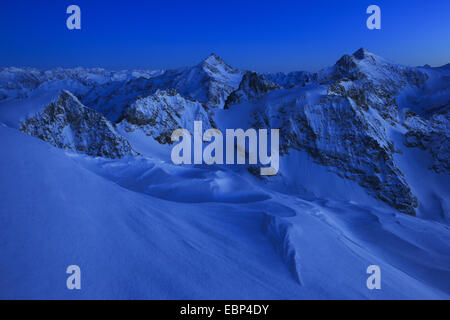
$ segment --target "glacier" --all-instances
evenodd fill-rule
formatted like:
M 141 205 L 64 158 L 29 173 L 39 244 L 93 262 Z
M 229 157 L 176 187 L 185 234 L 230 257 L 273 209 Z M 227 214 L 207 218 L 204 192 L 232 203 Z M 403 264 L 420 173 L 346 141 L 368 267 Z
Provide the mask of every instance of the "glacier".
M 0 69 L 0 222 L 0 297 L 4 299 L 450 299 L 450 219 L 449 138 L 450 67 L 410 67 L 397 64 L 361 48 L 356 53 L 345 55 L 332 66 L 314 73 L 304 71 L 270 74 L 234 69 L 214 53 L 195 66 L 171 70 L 135 70 L 113 71 L 85 68 L 45 70 L 12 67 Z M 169 136 L 177 127 L 192 130 L 194 121 L 202 121 L 204 129 L 215 128 L 224 132 L 228 128 L 280 128 L 280 161 L 278 175 L 261 177 L 255 165 L 174 165 L 170 158 L 172 143 Z M 66 266 L 79 265 L 82 273 L 82 290 L 66 289 Z M 366 268 L 371 265 L 381 266 L 381 290 L 368 290 Z

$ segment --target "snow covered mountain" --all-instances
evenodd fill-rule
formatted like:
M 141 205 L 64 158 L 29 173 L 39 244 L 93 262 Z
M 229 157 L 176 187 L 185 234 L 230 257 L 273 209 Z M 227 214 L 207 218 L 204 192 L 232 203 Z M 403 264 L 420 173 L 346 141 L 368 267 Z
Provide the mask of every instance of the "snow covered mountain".
M 0 182 L 0 271 L 0 298 L 62 298 L 295 299 L 313 298 L 366 299 L 448 299 L 450 295 L 450 221 L 449 136 L 450 68 L 408 67 L 391 62 L 364 49 L 345 55 L 332 66 L 316 73 L 302 72 L 264 74 L 234 69 L 214 54 L 195 66 L 165 71 L 111 72 L 101 69 L 44 70 L 5 68 L 0 72 Z M 170 159 L 171 145 L 170 135 L 177 127 L 192 130 L 194 120 L 202 121 L 203 129 L 280 128 L 280 162 L 278 175 L 262 177 L 249 165 L 174 165 Z M 78 264 L 83 272 L 83 290 L 70 291 L 65 288 L 65 267 Z M 382 271 L 382 290 L 369 290 L 366 286 L 368 265 L 379 265 Z
M 100 68 L 81 68 L 67 69 L 59 68 L 52 70 L 40 70 L 33 68 L 21 68 L 9 67 L 0 69 L 0 100 L 10 98 L 23 98 L 28 96 L 30 92 L 40 88 L 46 91 L 54 89 L 69 89 L 78 95 L 83 95 L 93 87 L 98 85 L 116 81 L 126 81 L 136 78 L 150 78 L 162 73 L 164 71 L 132 70 L 110 71 Z
M 162 74 L 148 79 L 143 78 L 133 79 L 125 82 L 121 81 L 116 81 L 95 87 L 83 97 L 81 99 L 83 103 L 92 107 L 101 112 L 109 119 L 115 122 L 119 119 L 123 111 L 124 106 L 131 104 L 138 98 L 148 96 L 154 94 L 157 90 L 176 89 L 179 93 L 188 98 L 194 99 L 202 103 L 208 108 L 223 108 L 226 99 L 230 93 L 238 87 L 242 77 L 242 72 L 231 67 L 214 54 L 212 54 L 199 64 L 192 67 L 166 71 Z
M 158 89 L 153 95 L 143 98 L 139 98 L 131 105 L 125 108 L 122 115 L 120 123 L 120 127 L 127 132 L 138 130 L 143 131 L 146 135 L 151 136 L 157 141 L 162 144 L 167 143 L 172 143 L 171 139 L 171 135 L 173 131 L 179 128 L 186 128 L 192 133 L 194 121 L 203 121 L 205 129 L 209 129 L 214 125 L 213 121 L 209 117 L 205 108 L 200 102 L 181 96 L 175 89 L 163 90 Z
M 282 150 L 287 153 L 290 149 L 305 150 L 319 163 L 330 168 L 338 174 L 356 181 L 376 197 L 405 213 L 414 214 L 418 203 L 402 173 L 394 162 L 395 144 L 389 136 L 389 128 L 397 122 L 399 111 L 396 98 L 406 86 L 420 86 L 427 78 L 426 74 L 411 68 L 399 66 L 388 62 L 361 48 L 352 55 L 345 55 L 332 67 L 318 73 L 318 81 L 310 85 L 303 90 L 292 95 L 283 95 L 280 99 L 266 99 L 261 107 L 256 107 L 254 127 L 272 127 L 276 125 L 282 129 Z
M 53 102 L 42 112 L 28 119 L 22 123 L 20 130 L 60 148 L 68 149 L 89 155 L 110 158 L 119 158 L 129 155 L 134 155 L 138 154 L 132 148 L 128 141 L 118 134 L 112 124 L 104 117 L 99 113 L 82 105 L 75 96 L 68 91 L 62 91 L 57 100 Z
M 304 86 L 309 83 L 317 80 L 317 73 L 313 73 L 304 71 L 293 71 L 295 72 L 283 73 L 267 73 L 263 76 L 268 80 L 279 85 L 280 86 L 287 89 L 296 86 L 301 85 L 299 86 Z

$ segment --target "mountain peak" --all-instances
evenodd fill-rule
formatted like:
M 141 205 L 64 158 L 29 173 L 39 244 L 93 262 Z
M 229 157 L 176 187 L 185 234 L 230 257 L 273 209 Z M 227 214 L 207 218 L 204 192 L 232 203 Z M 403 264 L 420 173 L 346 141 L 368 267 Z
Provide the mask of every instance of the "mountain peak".
M 353 53 L 353 57 L 359 60 L 361 60 L 365 58 L 371 56 L 369 57 L 375 56 L 371 52 L 364 48 L 361 48 L 357 50 L 357 51 Z
M 348 70 L 356 68 L 359 63 L 364 60 L 369 62 L 374 65 L 379 58 L 380 57 L 378 57 L 366 49 L 364 48 L 360 48 L 351 55 L 347 54 L 343 55 L 336 63 L 337 66 L 343 67 Z
M 203 60 L 203 64 L 215 65 L 222 64 L 227 65 L 227 63 L 220 57 L 214 53 L 211 53 L 207 58 Z
M 217 59 L 222 60 L 218 55 L 213 52 L 204 60 L 213 59 Z

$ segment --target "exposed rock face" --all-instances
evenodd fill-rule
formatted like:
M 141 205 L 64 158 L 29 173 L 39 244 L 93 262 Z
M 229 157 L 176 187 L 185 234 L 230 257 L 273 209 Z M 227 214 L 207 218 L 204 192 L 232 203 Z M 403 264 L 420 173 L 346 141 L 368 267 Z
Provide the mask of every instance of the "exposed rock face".
M 207 84 L 207 93 L 206 100 L 201 99 L 201 95 L 197 97 L 183 87 L 183 85 L 177 84 L 176 88 L 186 96 L 190 96 L 195 99 L 204 101 L 209 108 L 223 108 L 228 95 L 237 88 L 242 78 L 242 72 L 231 67 L 222 59 L 214 54 L 212 54 L 201 63 L 201 67 L 197 71 L 199 75 L 206 74 L 201 82 Z M 199 68 L 197 66 L 194 70 Z
M 57 100 L 49 105 L 44 111 L 28 119 L 22 123 L 21 130 L 26 133 L 39 138 L 57 147 L 71 150 L 93 156 L 97 156 L 109 158 L 120 158 L 129 155 L 134 155 L 138 154 L 132 148 L 128 141 L 118 134 L 112 124 L 104 117 L 99 113 L 86 107 L 79 102 L 77 98 L 68 91 L 62 91 Z
M 202 121 L 204 130 L 214 127 L 214 108 L 228 108 L 235 104 L 244 103 L 255 111 L 248 123 L 255 128 L 280 128 L 280 152 L 285 154 L 294 150 L 304 150 L 317 162 L 341 177 L 358 182 L 370 194 L 404 213 L 414 214 L 418 201 L 396 163 L 394 142 L 389 136 L 393 131 L 399 134 L 405 133 L 403 142 L 407 147 L 423 149 L 430 153 L 432 161 L 429 168 L 439 173 L 449 173 L 449 96 L 450 72 L 448 66 L 439 68 L 402 66 L 388 61 L 361 48 L 352 55 L 345 55 L 333 66 L 314 74 L 304 72 L 280 73 L 263 76 L 253 72 L 244 73 L 232 68 L 221 59 L 213 54 L 196 66 L 158 73 L 120 76 L 97 70 L 75 72 L 72 79 L 71 72 L 54 73 L 5 69 L 0 77 L 0 98 L 12 98 L 11 92 L 19 94 L 56 83 L 67 83 L 69 87 L 84 93 L 87 86 L 93 86 L 90 92 L 81 96 L 86 105 L 93 106 L 99 113 L 83 106 L 73 95 L 66 91 L 44 111 L 23 123 L 21 130 L 63 148 L 67 148 L 91 155 L 115 158 L 135 153 L 125 139 L 116 133 L 115 128 L 105 117 L 118 124 L 125 131 L 141 131 L 163 144 L 171 143 L 171 134 L 175 129 L 186 128 L 192 133 L 194 120 Z M 266 95 L 270 92 L 281 87 L 289 89 Z M 61 82 L 51 77 L 62 78 Z
M 387 138 L 383 128 L 377 125 L 377 120 L 370 117 L 350 99 L 337 96 L 324 96 L 318 104 L 309 104 L 305 98 L 301 98 L 282 104 L 279 108 L 275 109 L 268 107 L 261 113 L 254 114 L 256 118 L 255 127 L 272 127 L 276 123 L 280 124 L 281 153 L 288 153 L 290 149 L 305 150 L 319 163 L 330 168 L 330 170 L 342 177 L 356 181 L 368 191 L 368 193 L 397 209 L 408 214 L 414 215 L 417 199 L 412 193 L 402 174 L 393 161 L 393 145 Z
M 398 97 L 402 90 L 408 87 L 414 87 L 418 88 L 424 84 L 428 78 L 427 74 L 421 71 L 416 68 L 398 65 L 390 62 L 363 49 L 360 49 L 352 55 L 344 55 L 334 66 L 319 73 L 318 79 L 320 83 L 330 85 L 329 93 L 343 96 L 347 96 L 354 100 L 361 108 L 366 109 L 370 107 L 378 111 L 383 118 L 391 123 L 398 122 Z
M 248 72 L 244 74 L 244 75 L 238 89 L 230 94 L 227 99 L 225 105 L 225 109 L 229 108 L 230 105 L 240 103 L 251 100 L 256 99 L 264 95 L 270 91 L 281 88 L 276 84 L 271 82 L 265 79 L 265 77 L 254 72 Z
M 405 134 L 405 145 L 409 147 L 417 147 L 430 152 L 434 163 L 429 167 L 438 173 L 445 172 L 450 172 L 450 113 L 448 112 L 441 114 L 435 113 L 428 120 L 421 117 L 410 111 L 406 113 L 405 120 L 403 124 L 409 131 Z
M 408 67 L 392 63 L 371 53 L 364 49 L 360 49 L 351 56 L 346 55 L 338 61 L 332 72 L 322 77 L 322 81 L 330 78 L 334 80 L 328 90 L 329 95 L 333 95 L 350 98 L 355 105 L 366 111 L 370 108 L 377 111 L 381 117 L 390 124 L 402 123 L 399 114 L 399 98 L 405 90 L 419 90 L 421 99 L 420 103 L 426 103 L 435 104 L 448 96 L 448 76 L 439 75 L 439 91 L 434 88 L 426 88 L 425 84 L 429 77 L 427 73 L 418 68 Z M 437 172 L 449 171 L 449 157 L 450 153 L 448 141 L 450 129 L 448 101 L 434 108 L 430 107 L 423 112 L 429 119 L 420 116 L 411 111 L 406 113 L 403 125 L 409 130 L 405 135 L 405 145 L 409 147 L 419 147 L 430 152 L 434 163 L 429 167 Z M 445 67 L 435 68 L 440 71 L 445 71 Z
M 127 131 L 142 130 L 148 135 L 153 137 L 159 142 L 163 144 L 167 143 L 172 144 L 171 135 L 173 131 L 180 128 L 184 128 L 193 133 L 193 125 L 195 120 L 202 121 L 204 131 L 212 126 L 212 124 L 203 105 L 197 101 L 185 98 L 179 94 L 175 89 L 170 90 L 159 90 L 154 94 L 150 96 L 136 100 L 134 103 L 125 109 L 122 118 L 120 125 Z
M 427 74 L 417 69 L 393 64 L 361 48 L 352 55 L 345 55 L 332 67 L 318 73 L 317 81 L 305 95 L 289 99 L 283 98 L 280 102 L 272 101 L 255 112 L 255 127 L 279 127 L 281 142 L 280 149 L 282 153 L 289 153 L 290 149 L 305 150 L 319 163 L 328 167 L 338 175 L 358 182 L 370 194 L 402 212 L 413 215 L 418 204 L 418 200 L 412 193 L 402 173 L 394 161 L 394 144 L 387 135 L 386 128 L 399 123 L 398 98 L 405 88 L 421 88 L 428 78 Z M 448 144 L 442 141 L 448 137 L 443 133 L 448 131 L 443 116 L 432 120 L 434 128 L 432 132 L 409 133 L 409 144 L 422 144 L 433 151 L 435 162 L 434 168 L 445 168 L 448 163 Z M 318 99 L 309 99 L 312 91 L 321 92 Z M 442 143 L 428 144 L 428 140 L 436 140 Z M 411 141 L 413 134 L 416 139 Z

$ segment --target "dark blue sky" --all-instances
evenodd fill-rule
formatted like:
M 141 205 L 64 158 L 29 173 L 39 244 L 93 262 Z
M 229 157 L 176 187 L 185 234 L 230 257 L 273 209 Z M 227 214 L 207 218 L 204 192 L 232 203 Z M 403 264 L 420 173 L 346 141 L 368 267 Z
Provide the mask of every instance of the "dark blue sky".
M 450 62 L 450 1 L 446 0 L 327 0 L 266 1 L 240 0 L 193 0 L 175 1 L 169 0 L 111 1 L 101 0 L 41 1 L 1 0 L 0 5 L 0 66 L 31 66 L 42 68 L 83 66 L 88 67 L 98 66 L 112 69 L 133 68 L 173 68 L 197 63 L 213 51 L 233 66 L 240 68 L 267 71 L 315 70 L 332 64 L 345 53 L 351 53 L 361 47 L 392 60 L 409 65 L 442 65 Z M 79 4 L 82 14 L 82 30 L 71 31 L 66 28 L 66 7 L 71 4 Z M 366 27 L 366 9 L 371 3 L 381 6 L 382 30 L 369 31 Z

